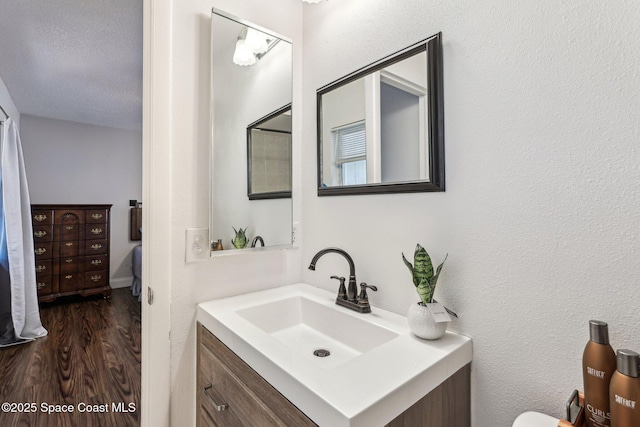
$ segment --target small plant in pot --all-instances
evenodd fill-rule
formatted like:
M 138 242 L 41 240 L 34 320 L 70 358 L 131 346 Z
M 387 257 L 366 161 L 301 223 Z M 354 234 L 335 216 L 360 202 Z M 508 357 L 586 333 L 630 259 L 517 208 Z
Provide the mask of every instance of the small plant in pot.
M 433 265 L 430 256 L 420 244 L 417 243 L 414 254 L 414 261 L 413 266 L 402 253 L 403 261 L 410 271 L 412 275 L 414 285 L 421 301 L 410 306 L 407 317 L 409 325 L 413 333 L 417 336 L 424 339 L 438 339 L 445 333 L 447 326 L 447 322 L 436 322 L 426 305 L 432 303 L 437 281 L 440 273 L 448 254 L 443 261 L 437 268 L 434 275 Z

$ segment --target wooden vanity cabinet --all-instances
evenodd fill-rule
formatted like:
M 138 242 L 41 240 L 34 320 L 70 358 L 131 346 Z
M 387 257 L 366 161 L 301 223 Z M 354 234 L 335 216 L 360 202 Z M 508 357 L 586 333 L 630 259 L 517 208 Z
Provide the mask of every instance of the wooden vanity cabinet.
M 198 406 L 197 427 L 213 426 L 218 427 L 253 427 L 288 426 L 303 427 L 316 425 L 290 402 L 205 328 L 198 322 L 197 397 Z
M 102 294 L 106 297 L 110 295 L 111 289 L 109 285 L 110 211 L 112 205 L 35 205 L 31 205 L 38 298 L 40 302 L 48 302 L 64 296 Z
M 313 422 L 203 326 L 197 323 L 197 427 L 262 427 L 279 426 L 294 427 L 317 426 Z M 384 427 L 470 427 L 470 364 L 469 363 L 389 423 Z

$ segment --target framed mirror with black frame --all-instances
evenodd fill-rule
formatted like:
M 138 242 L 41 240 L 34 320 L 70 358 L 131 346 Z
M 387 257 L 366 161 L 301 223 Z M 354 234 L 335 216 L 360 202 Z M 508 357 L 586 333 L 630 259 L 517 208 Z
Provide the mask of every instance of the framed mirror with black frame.
M 445 190 L 444 147 L 444 112 L 442 50 L 442 33 L 438 33 L 341 78 L 317 90 L 317 116 L 318 196 L 411 192 L 439 192 Z

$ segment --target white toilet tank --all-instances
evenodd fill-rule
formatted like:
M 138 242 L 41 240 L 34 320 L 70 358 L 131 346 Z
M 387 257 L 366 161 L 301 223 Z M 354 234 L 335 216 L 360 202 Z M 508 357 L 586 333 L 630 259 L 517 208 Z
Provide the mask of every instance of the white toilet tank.
M 557 427 L 559 420 L 550 416 L 536 412 L 525 412 L 518 416 L 511 427 Z

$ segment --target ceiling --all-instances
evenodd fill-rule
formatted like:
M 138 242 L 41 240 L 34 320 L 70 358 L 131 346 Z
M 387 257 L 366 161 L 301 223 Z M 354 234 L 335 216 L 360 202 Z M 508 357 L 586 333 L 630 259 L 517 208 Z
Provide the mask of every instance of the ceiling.
M 142 119 L 142 69 L 143 27 L 142 0 L 0 0 L 0 77 L 5 83 L 18 110 L 23 114 L 140 131 Z

